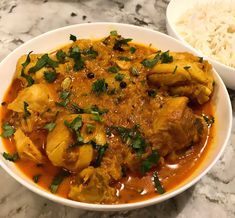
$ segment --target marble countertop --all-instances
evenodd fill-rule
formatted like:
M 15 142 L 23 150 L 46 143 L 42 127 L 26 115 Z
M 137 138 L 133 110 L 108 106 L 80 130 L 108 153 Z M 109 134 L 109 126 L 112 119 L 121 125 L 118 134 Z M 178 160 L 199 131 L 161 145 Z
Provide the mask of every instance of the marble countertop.
M 68 207 L 54 203 L 35 194 L 25 188 L 8 175 L 3 169 L 0 169 L 0 218 L 11 218 L 38 217 L 42 218 L 49 217 L 55 218 L 78 217 L 103 217 L 134 217 L 132 218 L 140 217 L 151 218 L 149 217 L 180 218 L 196 217 L 205 218 L 209 217 L 220 218 L 235 217 L 235 146 L 235 127 L 234 125 L 230 140 L 222 157 L 207 175 L 202 178 L 196 185 L 176 197 L 157 205 L 137 210 L 120 212 L 92 212 Z M 103 21 L 128 23 L 151 28 L 159 31 L 166 32 L 165 23 L 165 11 L 169 0 L 0 0 L 0 61 L 15 48 L 30 39 L 49 30 L 72 24 Z M 230 91 L 231 100 L 234 108 L 235 104 L 235 92 Z

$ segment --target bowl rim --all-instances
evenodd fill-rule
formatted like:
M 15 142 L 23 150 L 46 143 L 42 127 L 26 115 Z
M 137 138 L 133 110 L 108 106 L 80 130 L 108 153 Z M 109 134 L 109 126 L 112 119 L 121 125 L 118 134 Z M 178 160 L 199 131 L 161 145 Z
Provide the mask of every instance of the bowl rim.
M 170 19 L 170 10 L 173 10 L 174 6 L 179 0 L 170 0 L 169 4 L 167 5 L 166 12 L 166 21 L 171 29 L 171 30 L 174 34 L 176 39 L 181 41 L 181 42 L 185 43 L 187 47 L 188 47 L 196 53 L 197 53 L 201 56 L 202 56 L 214 65 L 216 64 L 217 65 L 226 69 L 224 70 L 235 71 L 235 68 L 230 66 L 226 65 L 223 63 L 211 57 L 204 54 L 203 53 L 203 52 L 198 49 L 197 49 L 187 42 L 176 30 L 174 22 Z M 195 4 L 197 3 L 195 0 Z
M 132 203 L 118 204 L 96 204 L 79 202 L 68 199 L 55 195 L 44 190 L 39 187 L 33 185 L 28 182 L 15 173 L 0 159 L 0 166 L 10 175 L 17 181 L 24 186 L 35 193 L 41 196 L 58 203 L 68 206 L 87 210 L 98 211 L 113 211 L 130 210 L 144 207 L 159 203 L 171 198 L 181 193 L 193 185 L 201 179 L 215 164 L 222 154 L 228 142 L 230 135 L 232 127 L 232 108 L 230 103 L 228 108 L 229 114 L 229 118 L 228 131 L 222 146 L 217 155 L 205 169 L 197 176 L 182 186 L 168 193 L 141 201 Z M 137 26 L 129 24 L 110 22 L 95 22 L 89 23 L 77 24 L 66 26 L 49 31 L 42 34 L 31 39 L 15 49 L 2 60 L 0 64 L 0 68 L 10 58 L 11 54 L 19 50 L 24 46 L 33 41 L 37 39 L 45 37 L 50 34 L 62 31 L 66 29 L 74 28 L 78 28 L 82 26 L 90 26 L 94 25 L 98 26 L 101 25 L 108 26 L 106 25 L 120 26 L 134 28 L 145 32 L 147 31 L 151 33 L 158 34 L 163 37 L 167 38 L 176 42 L 187 48 L 183 43 L 170 36 L 160 32 L 147 28 Z M 230 102 L 229 96 L 225 86 L 217 72 L 213 70 L 218 80 L 221 87 L 224 91 L 226 100 Z M 196 53 L 193 50 L 192 53 Z

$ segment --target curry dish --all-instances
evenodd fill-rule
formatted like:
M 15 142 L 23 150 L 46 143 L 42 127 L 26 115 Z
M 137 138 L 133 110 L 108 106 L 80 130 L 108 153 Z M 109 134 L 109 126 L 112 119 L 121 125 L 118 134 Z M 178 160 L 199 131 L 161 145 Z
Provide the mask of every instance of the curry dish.
M 169 51 L 163 51 L 131 42 L 132 39 L 122 37 L 115 31 L 111 31 L 109 36 L 101 40 L 77 39 L 75 35 L 70 35 L 71 43 L 55 51 L 44 54 L 36 54 L 32 52 L 19 58 L 14 79 L 6 95 L 1 108 L 2 137 L 7 151 L 3 153 L 4 158 L 12 162 L 34 182 L 48 191 L 72 200 L 91 203 L 110 204 L 127 203 L 145 200 L 164 193 L 179 185 L 193 173 L 205 156 L 213 136 L 213 108 L 210 102 L 214 84 L 211 65 L 201 58 L 185 52 L 178 53 Z

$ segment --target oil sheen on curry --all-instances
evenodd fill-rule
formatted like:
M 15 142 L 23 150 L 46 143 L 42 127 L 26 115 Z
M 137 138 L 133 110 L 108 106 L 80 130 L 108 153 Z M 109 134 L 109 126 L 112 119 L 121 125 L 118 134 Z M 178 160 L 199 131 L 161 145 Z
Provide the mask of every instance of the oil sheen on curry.
M 168 51 L 162 51 L 131 42 L 132 39 L 124 38 L 115 31 L 111 31 L 109 36 L 100 40 L 78 39 L 75 35 L 70 35 L 71 43 L 50 53 L 40 54 L 29 53 L 20 57 L 17 64 L 15 76 L 11 86 L 7 92 L 1 107 L 2 136 L 7 152 L 2 153 L 6 159 L 15 163 L 18 168 L 34 182 L 47 191 L 66 198 L 81 202 L 105 204 L 115 204 L 142 201 L 165 193 L 179 185 L 193 173 L 205 156 L 213 136 L 213 109 L 210 101 L 213 91 L 214 84 L 210 64 L 201 58 L 188 53 L 179 53 Z

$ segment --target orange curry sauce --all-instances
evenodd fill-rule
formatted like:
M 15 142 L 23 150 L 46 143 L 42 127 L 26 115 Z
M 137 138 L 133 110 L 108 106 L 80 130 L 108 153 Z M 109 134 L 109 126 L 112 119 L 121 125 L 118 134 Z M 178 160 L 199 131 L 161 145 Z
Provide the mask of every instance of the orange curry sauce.
M 163 165 L 158 166 L 157 168 L 158 175 L 161 183 L 167 192 L 175 188 L 192 175 L 196 168 L 198 168 L 205 158 L 206 158 L 214 137 L 214 128 L 213 124 L 212 127 L 208 129 L 207 140 L 199 144 L 196 144 L 186 149 L 175 162 L 171 162 L 166 160 Z M 142 201 L 153 197 L 159 195 L 155 190 L 152 179 L 152 174 L 156 169 L 153 169 L 144 176 L 141 176 L 137 174 L 128 172 L 126 176 L 112 185 L 117 189 L 116 194 L 118 197 L 118 201 L 114 203 L 128 203 Z M 50 193 L 49 187 L 54 177 L 60 170 L 60 168 L 53 166 L 49 160 L 41 166 L 33 162 L 19 159 L 15 164 L 27 177 L 33 181 L 33 177 L 36 175 L 41 175 L 37 184 Z M 15 99 L 18 93 L 22 88 L 21 80 L 14 80 L 11 86 L 7 92 L 4 101 L 6 104 L 2 104 L 1 111 L 1 121 L 5 121 L 10 116 L 10 112 L 7 108 L 7 104 L 11 102 Z M 44 146 L 45 148 L 47 131 L 43 130 L 38 130 L 31 133 L 30 137 L 36 144 L 41 145 L 43 151 L 45 155 Z M 63 180 L 56 194 L 56 195 L 67 198 L 71 183 L 74 179 L 74 175 L 71 175 Z M 202 106 L 193 107 L 194 113 L 199 114 L 205 113 L 206 114 L 214 114 L 213 108 L 210 102 L 208 102 Z M 2 138 L 6 149 L 11 154 L 17 151 L 13 138 L 7 139 Z M 80 101 L 85 104 L 94 102 L 95 98 L 96 97 L 79 95 Z M 91 81 L 86 81 L 82 74 L 76 74 L 75 82 L 80 82 L 79 81 L 88 83 L 87 87 L 85 87 L 85 91 L 90 87 Z M 143 58 L 145 54 L 151 53 L 147 48 L 142 47 L 141 54 Z M 103 106 L 104 103 L 110 105 L 108 97 L 105 101 L 97 100 L 99 105 Z M 56 84 L 49 84 L 53 87 L 57 88 L 60 85 Z M 98 60 L 93 64 L 97 64 L 96 68 L 98 69 Z M 120 117 L 116 117 L 117 121 Z M 118 116 L 114 114 L 113 116 Z
M 215 128 L 213 124 L 208 133 L 207 141 L 203 144 L 203 143 L 193 146 L 185 152 L 183 156 L 174 163 L 166 163 L 158 169 L 158 174 L 162 184 L 166 191 L 169 191 L 179 185 L 195 171 L 200 165 L 206 157 L 213 139 Z M 133 173 L 129 173 L 127 177 L 123 178 L 115 185 L 117 189 L 117 194 L 119 197 L 119 203 L 128 203 L 142 201 L 159 195 L 155 190 L 152 179 L 152 172 L 156 169 L 153 169 L 143 177 Z M 52 165 L 49 160 L 42 166 L 38 165 L 31 161 L 18 160 L 15 164 L 26 176 L 33 180 L 33 176 L 37 175 L 41 175 L 38 184 L 41 187 L 50 193 L 49 187 L 54 177 L 61 169 Z M 56 194 L 62 197 L 67 198 L 71 182 L 74 178 L 71 176 L 64 179 Z M 14 100 L 20 88 L 20 83 L 13 83 L 5 97 L 5 102 L 10 102 Z M 209 102 L 194 109 L 194 112 L 198 114 L 214 114 L 212 105 Z M 16 153 L 16 149 L 14 140 L 5 139 L 3 138 L 4 145 L 9 153 Z M 38 140 L 40 143 L 45 144 L 45 137 L 42 132 L 36 132 L 33 140 Z M 7 117 L 9 112 L 4 105 L 1 108 L 1 117 Z

